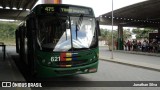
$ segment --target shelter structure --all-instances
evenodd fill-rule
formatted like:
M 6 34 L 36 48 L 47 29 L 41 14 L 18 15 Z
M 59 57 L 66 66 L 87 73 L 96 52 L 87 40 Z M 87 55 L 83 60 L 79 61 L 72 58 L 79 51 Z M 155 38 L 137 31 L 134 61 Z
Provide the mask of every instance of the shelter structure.
M 160 5 L 160 0 L 146 0 L 146 1 L 138 3 L 128 6 L 118 9 L 113 11 L 113 17 L 114 25 L 118 26 L 118 49 L 121 50 L 123 49 L 123 27 L 142 27 L 142 28 L 146 27 L 158 29 L 158 38 L 160 39 L 160 8 L 159 9 Z M 111 25 L 112 23 L 112 12 L 108 12 L 110 13 L 106 13 L 102 15 L 98 18 L 100 22 L 100 25 Z
M 32 8 L 38 0 L 0 0 L 0 19 L 9 19 L 16 20 L 20 20 L 24 19 L 24 17 L 28 14 L 30 9 L 32 9 Z

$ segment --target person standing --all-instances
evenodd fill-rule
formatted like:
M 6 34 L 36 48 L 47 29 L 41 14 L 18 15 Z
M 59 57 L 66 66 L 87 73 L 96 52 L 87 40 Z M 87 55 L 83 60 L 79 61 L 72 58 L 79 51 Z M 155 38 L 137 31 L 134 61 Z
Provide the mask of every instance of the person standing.
M 142 52 L 145 52 L 146 50 L 147 43 L 146 40 L 144 40 L 142 46 Z
M 131 42 L 128 40 L 127 44 L 128 50 L 129 52 L 131 49 Z
M 141 42 L 140 40 L 137 44 L 138 46 L 138 50 L 141 51 L 142 47 Z

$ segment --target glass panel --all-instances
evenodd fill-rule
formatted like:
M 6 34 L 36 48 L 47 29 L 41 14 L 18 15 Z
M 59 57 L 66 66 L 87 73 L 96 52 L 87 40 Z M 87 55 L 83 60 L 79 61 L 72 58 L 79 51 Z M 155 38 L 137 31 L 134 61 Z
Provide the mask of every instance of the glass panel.
M 95 30 L 95 20 L 93 18 L 85 17 L 71 17 L 71 28 L 72 34 L 73 48 L 80 48 L 78 49 L 83 48 L 90 48 L 91 44 L 92 41 L 94 36 Z
M 67 25 L 66 25 L 68 22 L 67 17 L 63 17 L 53 16 L 54 17 L 48 16 L 41 16 L 40 18 L 39 16 L 38 25 L 38 30 L 37 34 L 38 36 L 37 41 L 40 47 L 40 49 L 45 50 L 53 51 L 53 50 L 59 41 L 63 42 L 64 41 L 68 39 L 70 40 L 69 37 L 70 33 L 68 33 L 68 30 L 66 28 Z M 64 38 L 63 40 L 59 40 L 62 38 Z M 70 44 L 69 46 L 71 46 Z
M 39 30 L 38 28 L 37 36 L 38 35 L 37 41 L 39 45 L 41 50 L 58 51 L 66 51 L 73 50 L 88 49 L 97 43 L 94 42 L 98 39 L 94 38 L 98 36 L 96 36 L 95 27 L 95 20 L 94 18 L 79 16 L 81 17 L 62 17 L 58 16 L 54 17 L 48 16 L 42 16 L 44 17 L 39 17 L 38 26 Z

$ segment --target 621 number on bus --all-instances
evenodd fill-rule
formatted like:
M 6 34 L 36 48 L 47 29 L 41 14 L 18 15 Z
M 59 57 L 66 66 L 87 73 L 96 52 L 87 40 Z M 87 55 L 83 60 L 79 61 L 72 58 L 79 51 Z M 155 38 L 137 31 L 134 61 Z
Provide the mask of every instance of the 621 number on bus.
M 60 56 L 54 56 L 56 57 L 51 57 L 51 62 L 61 61 L 60 60 Z

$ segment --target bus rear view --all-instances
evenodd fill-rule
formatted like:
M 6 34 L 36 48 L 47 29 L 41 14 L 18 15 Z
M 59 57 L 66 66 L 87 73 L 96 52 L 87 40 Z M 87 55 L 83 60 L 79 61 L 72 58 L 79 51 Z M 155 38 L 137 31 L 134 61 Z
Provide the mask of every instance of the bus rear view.
M 22 26 L 26 28 L 22 30 L 17 30 L 22 32 L 24 36 L 18 38 L 25 38 L 19 41 L 19 42 L 24 44 L 16 44 L 19 45 L 24 45 L 24 46 L 23 50 L 19 50 L 24 53 L 25 53 L 23 57 L 25 57 L 27 63 L 30 68 L 30 71 L 38 76 L 43 77 L 49 77 L 60 76 L 71 75 L 97 72 L 98 64 L 98 56 L 99 52 L 98 45 L 98 37 L 99 27 L 97 23 L 92 9 L 87 7 L 77 6 L 72 5 L 54 4 L 42 4 L 36 6 L 27 17 L 27 18 L 24 25 Z M 22 47 L 23 46 L 16 46 L 18 47 Z M 17 50 L 21 49 L 23 48 L 20 48 Z M 21 35 L 16 35 L 19 36 Z

